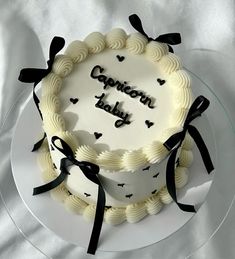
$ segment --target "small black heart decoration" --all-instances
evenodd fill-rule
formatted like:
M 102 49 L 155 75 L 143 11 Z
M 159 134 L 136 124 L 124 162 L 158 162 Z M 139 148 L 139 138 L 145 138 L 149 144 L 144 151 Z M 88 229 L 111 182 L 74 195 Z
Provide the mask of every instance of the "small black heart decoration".
M 126 58 L 124 56 L 116 55 L 117 58 L 119 62 L 121 62 Z
M 153 178 L 157 178 L 159 174 L 158 172 L 157 174 L 153 175 Z
M 155 124 L 154 123 L 148 120 L 146 120 L 145 123 L 149 129 L 151 127 Z
M 75 104 L 80 100 L 77 98 L 70 98 L 70 102 L 74 104 Z
M 125 197 L 130 199 L 133 195 L 134 194 L 127 194 L 129 195 L 125 195 Z
M 102 135 L 102 133 L 94 132 L 94 135 L 96 139 L 99 139 Z
M 157 192 L 156 188 L 155 190 L 150 193 L 155 194 Z
M 84 191 L 84 195 L 87 197 L 91 196 L 91 194 L 89 194 L 85 192 Z
M 163 84 L 165 84 L 166 81 L 159 78 L 158 77 L 157 81 L 161 87 Z
M 143 167 L 142 171 L 148 171 L 150 168 L 150 166 L 148 166 L 144 168 Z

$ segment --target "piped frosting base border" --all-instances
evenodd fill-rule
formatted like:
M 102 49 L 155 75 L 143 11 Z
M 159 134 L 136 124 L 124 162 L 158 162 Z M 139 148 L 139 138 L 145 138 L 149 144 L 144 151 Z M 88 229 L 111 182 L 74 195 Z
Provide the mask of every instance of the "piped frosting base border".
M 161 211 L 164 205 L 171 203 L 172 199 L 165 185 L 161 190 L 149 197 L 143 201 L 127 205 L 126 207 L 105 207 L 104 220 L 107 224 L 114 225 L 118 225 L 125 221 L 132 223 L 136 223 L 148 215 L 154 215 Z M 66 209 L 71 212 L 77 214 L 82 214 L 84 219 L 87 221 L 91 221 L 94 219 L 96 210 L 96 205 L 87 203 L 80 198 L 70 193 L 62 182 L 58 187 L 50 191 L 51 197 L 55 200 L 63 203 Z M 188 132 L 181 148 L 181 153 L 179 157 L 179 163 L 175 170 L 175 178 L 176 188 L 179 189 L 185 186 L 188 181 L 188 169 L 191 165 L 193 161 L 193 154 L 191 150 L 193 147 L 194 143 Z M 49 149 L 47 139 L 45 139 L 38 155 L 38 162 L 42 172 L 42 178 L 45 183 L 52 181 L 58 176 L 54 168 Z

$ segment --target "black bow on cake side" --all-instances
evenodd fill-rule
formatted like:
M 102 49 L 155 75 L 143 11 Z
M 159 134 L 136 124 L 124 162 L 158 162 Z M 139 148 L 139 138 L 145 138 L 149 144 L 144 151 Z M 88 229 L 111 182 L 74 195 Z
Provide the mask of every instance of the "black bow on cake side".
M 70 174 L 68 168 L 69 167 L 74 165 L 79 167 L 84 175 L 92 182 L 98 185 L 98 195 L 97 199 L 96 208 L 95 218 L 88 248 L 87 252 L 91 254 L 95 254 L 97 247 L 100 234 L 102 226 L 106 200 L 105 196 L 105 192 L 100 181 L 98 177 L 99 171 L 99 166 L 95 164 L 85 161 L 79 161 L 75 159 L 73 152 L 69 145 L 62 139 L 57 136 L 53 136 L 51 140 L 54 147 L 58 149 L 62 153 L 66 156 L 60 160 L 60 173 L 57 178 L 56 178 L 50 182 L 45 184 L 41 186 L 35 187 L 33 191 L 33 195 L 37 195 L 51 190 L 55 188 L 61 184 L 66 178 Z M 56 143 L 56 141 L 60 141 L 62 147 L 59 147 Z
M 43 120 L 43 118 L 39 105 L 40 101 L 38 97 L 35 92 L 36 85 L 45 77 L 49 74 L 52 70 L 53 63 L 56 55 L 64 46 L 65 42 L 64 38 L 56 36 L 52 40 L 50 45 L 49 54 L 49 59 L 47 62 L 48 67 L 44 69 L 36 68 L 25 68 L 20 71 L 20 76 L 19 74 L 18 80 L 25 83 L 34 83 L 33 88 L 33 99 L 42 120 Z M 39 149 L 43 142 L 46 136 L 45 132 L 43 138 L 38 141 L 34 146 L 32 150 L 33 151 Z
M 200 152 L 203 161 L 207 171 L 209 175 L 214 169 L 214 167 L 208 150 L 205 143 L 196 127 L 190 124 L 193 120 L 201 115 L 208 107 L 210 102 L 203 96 L 198 96 L 193 103 L 190 108 L 185 121 L 183 128 L 183 130 L 179 132 L 172 135 L 169 139 L 165 141 L 164 146 L 171 152 L 167 163 L 166 174 L 166 183 L 167 189 L 169 193 L 173 200 L 174 200 L 181 210 L 188 212 L 196 212 L 196 211 L 193 205 L 183 204 L 178 202 L 177 199 L 175 181 L 175 165 L 177 152 L 181 145 L 184 140 L 186 133 L 188 132 L 195 142 Z
M 181 43 L 181 38 L 180 33 L 169 33 L 160 35 L 154 39 L 154 38 L 149 37 L 146 33 L 143 28 L 142 23 L 140 19 L 137 14 L 133 14 L 129 16 L 129 20 L 131 24 L 135 29 L 136 30 L 148 39 L 148 41 L 155 41 L 163 43 L 165 43 L 168 45 L 169 51 L 170 52 L 174 53 L 173 48 L 169 45 L 176 45 Z

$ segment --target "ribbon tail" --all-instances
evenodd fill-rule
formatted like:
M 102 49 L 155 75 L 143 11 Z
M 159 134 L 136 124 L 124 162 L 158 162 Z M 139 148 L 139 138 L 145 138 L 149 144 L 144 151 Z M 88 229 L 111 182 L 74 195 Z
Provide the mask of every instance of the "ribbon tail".
M 175 181 L 175 162 L 177 153 L 177 149 L 174 149 L 171 154 L 169 158 L 167 163 L 166 174 L 166 183 L 167 189 L 170 195 L 174 201 L 178 206 L 181 210 L 188 212 L 196 212 L 196 211 L 193 205 L 183 204 L 178 202 L 177 199 Z
M 205 143 L 202 138 L 199 132 L 194 126 L 190 125 L 188 127 L 188 131 L 191 136 L 194 140 L 199 150 L 203 161 L 205 166 L 208 173 L 209 175 L 214 169 L 214 167 L 208 150 Z
M 105 193 L 100 183 L 98 191 L 98 196 L 97 200 L 95 217 L 93 226 L 92 233 L 90 239 L 89 245 L 88 246 L 87 253 L 91 254 L 95 254 L 97 247 L 101 231 L 103 220 L 105 205 L 106 200 L 105 197 Z
M 43 142 L 46 137 L 46 133 L 44 133 L 43 137 L 37 142 L 34 144 L 32 151 L 33 152 L 39 149 L 43 143 Z
M 147 35 L 143 29 L 142 23 L 139 17 L 137 16 L 139 15 L 133 14 L 129 16 L 129 19 L 130 23 L 133 27 L 133 28 L 143 35 L 149 39 L 148 35 Z
M 51 190 L 55 188 L 62 183 L 65 179 L 67 175 L 67 173 L 65 172 L 61 172 L 59 176 L 50 182 L 46 184 L 36 187 L 33 190 L 33 195 L 37 195 Z

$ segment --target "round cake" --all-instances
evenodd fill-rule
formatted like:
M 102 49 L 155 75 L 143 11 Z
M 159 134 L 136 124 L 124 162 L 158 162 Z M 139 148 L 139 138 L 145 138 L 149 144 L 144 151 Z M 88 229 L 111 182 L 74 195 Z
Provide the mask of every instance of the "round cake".
M 189 76 L 182 68 L 179 58 L 170 51 L 167 44 L 155 41 L 150 41 L 140 33 L 127 34 L 124 30 L 118 28 L 112 30 L 105 35 L 98 32 L 91 33 L 82 41 L 77 40 L 69 44 L 64 53 L 56 56 L 52 66 L 52 70 L 42 81 L 42 94 L 40 98 L 40 108 L 43 119 L 43 128 L 46 133 L 49 151 L 40 154 L 39 160 L 43 171 L 43 179 L 47 182 L 53 179 L 60 174 L 60 161 L 66 155 L 54 146 L 51 140 L 53 136 L 57 136 L 68 144 L 72 150 L 76 160 L 90 162 L 99 166 L 99 179 L 105 191 L 106 199 L 105 221 L 111 224 L 118 224 L 126 220 L 132 223 L 138 221 L 148 214 L 155 214 L 161 210 L 162 203 L 169 204 L 172 200 L 166 188 L 166 165 L 169 152 L 163 144 L 171 135 L 182 130 L 187 114 L 192 102 L 192 96 Z M 95 216 L 98 186 L 87 178 L 78 166 L 70 166 L 69 174 L 61 185 L 52 191 L 53 197 L 64 202 L 67 209 L 83 214 L 86 219 L 91 219 Z M 186 184 L 188 177 L 187 167 L 191 164 L 193 157 L 191 150 L 193 142 L 189 134 L 178 152 L 175 175 L 176 187 L 180 188 Z M 56 145 L 60 146 L 59 139 Z
M 87 253 L 95 254 L 103 220 L 109 224 L 116 225 L 126 221 L 133 223 L 140 221 L 147 215 L 157 214 L 164 205 L 174 200 L 180 209 L 187 212 L 195 212 L 195 206 L 178 202 L 176 189 L 184 186 L 188 180 L 188 168 L 193 160 L 192 148 L 195 140 L 208 174 L 214 169 L 208 150 L 198 130 L 190 123 L 208 108 L 210 102 L 203 96 L 198 96 L 193 102 L 190 79 L 187 73 L 183 69 L 179 58 L 175 55 L 171 45 L 179 44 L 181 40 L 179 33 L 170 33 L 161 35 L 154 39 L 149 37 L 144 31 L 139 17 L 134 14 L 129 17 L 131 25 L 138 31 L 128 35 L 123 29 L 117 28 L 113 29 L 105 35 L 99 32 L 90 33 L 83 41 L 75 40 L 69 44 L 63 54 L 59 53 L 66 43 L 62 37 L 54 37 L 51 43 L 46 69 L 28 68 L 22 69 L 18 80 L 23 82 L 34 83 L 33 98 L 42 120 L 44 135 L 34 146 L 33 151 L 39 150 L 38 160 L 41 168 L 43 184 L 34 188 L 33 195 L 50 191 L 53 198 L 64 203 L 66 209 L 83 216 L 86 220 L 95 220 Z M 36 93 L 35 88 L 41 80 L 40 98 Z

